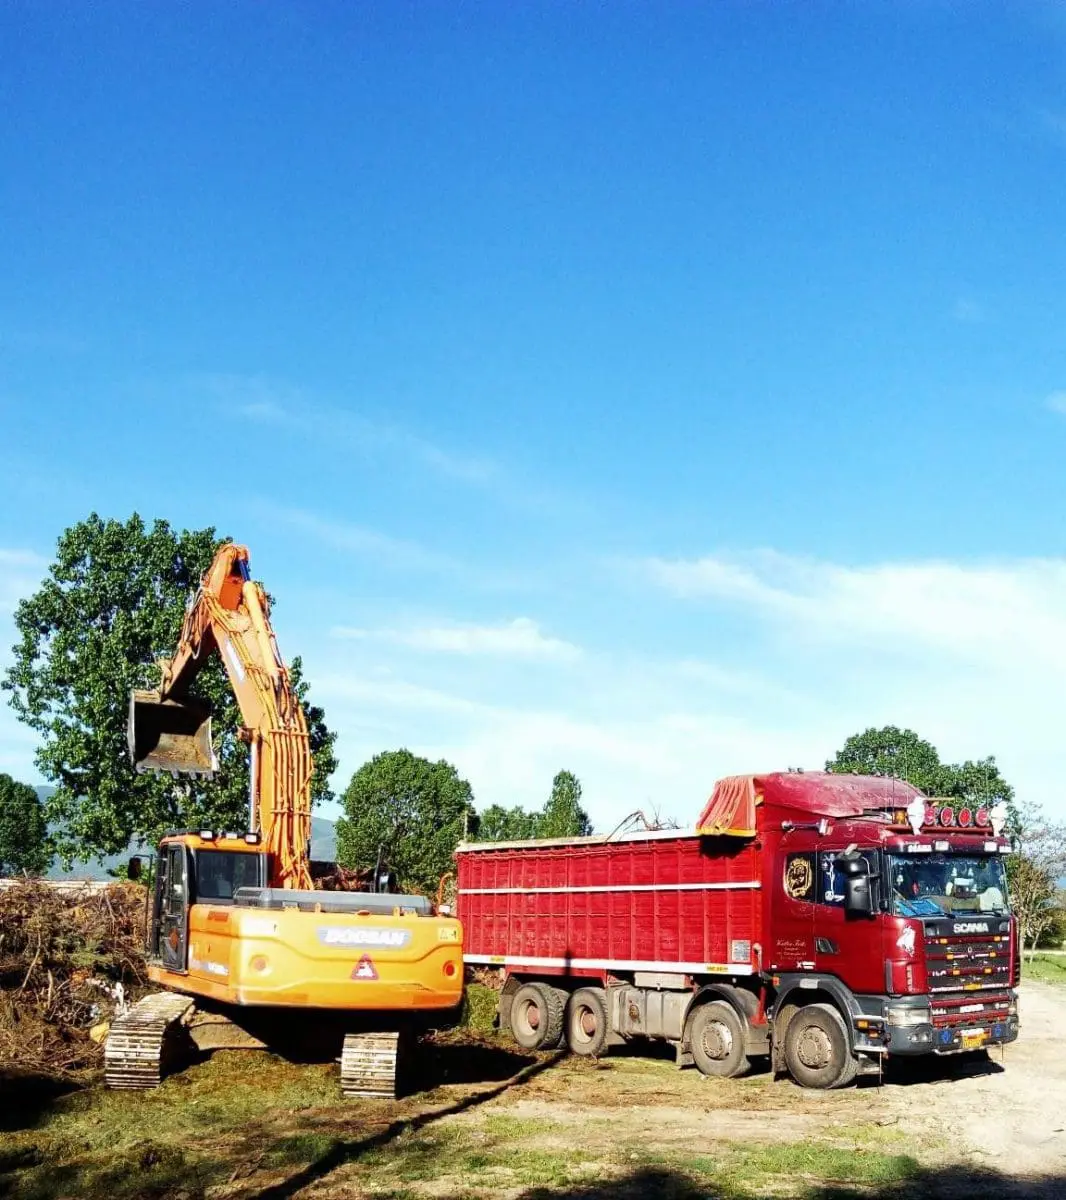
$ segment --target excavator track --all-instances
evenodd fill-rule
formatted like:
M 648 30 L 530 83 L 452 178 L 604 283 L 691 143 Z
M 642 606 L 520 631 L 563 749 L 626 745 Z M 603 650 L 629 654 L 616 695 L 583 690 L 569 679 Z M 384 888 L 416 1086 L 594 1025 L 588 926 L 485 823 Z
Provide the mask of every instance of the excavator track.
M 184 1019 L 188 1017 L 195 1005 L 193 998 L 163 991 L 146 997 L 133 1006 L 129 1012 L 113 1022 L 105 1043 L 105 1083 L 107 1087 L 119 1089 L 149 1089 L 159 1085 L 171 1051 L 178 1045 Z
M 402 1040 L 400 1032 L 386 1033 L 350 1033 L 345 1036 L 341 1058 L 341 1087 L 345 1097 L 360 1098 L 396 1099 L 398 1092 L 398 1060 Z

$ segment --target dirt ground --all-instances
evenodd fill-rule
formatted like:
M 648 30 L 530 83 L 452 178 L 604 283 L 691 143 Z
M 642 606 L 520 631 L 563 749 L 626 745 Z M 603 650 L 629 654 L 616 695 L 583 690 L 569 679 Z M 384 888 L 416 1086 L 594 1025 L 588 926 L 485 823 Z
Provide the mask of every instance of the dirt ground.
M 1066 1189 L 1066 986 L 1025 982 L 1021 991 L 1022 1036 L 1002 1054 L 917 1062 L 838 1092 L 811 1092 L 761 1071 L 734 1081 L 706 1079 L 692 1069 L 679 1072 L 666 1054 L 628 1049 L 596 1062 L 560 1055 L 527 1055 L 510 1044 L 463 1037 L 426 1048 L 424 1090 L 396 1103 L 338 1101 L 335 1064 L 299 1066 L 259 1052 L 224 1052 L 173 1076 L 152 1093 L 109 1093 L 97 1085 L 47 1102 L 39 1113 L 31 1112 L 26 1092 L 0 1133 L 0 1195 L 29 1200 L 58 1200 L 70 1196 L 117 1200 L 172 1196 L 190 1200 L 340 1200 L 341 1196 L 396 1200 L 503 1197 L 508 1200 L 625 1200 L 664 1195 L 669 1200 L 786 1200 L 972 1200 L 973 1195 L 1060 1200 Z
M 664 1061 L 609 1057 L 597 1068 L 569 1060 L 495 1100 L 492 1105 L 515 1116 L 580 1127 L 605 1117 L 613 1140 L 658 1145 L 705 1145 L 725 1139 L 790 1142 L 869 1124 L 892 1133 L 893 1141 L 934 1148 L 946 1157 L 973 1160 L 1014 1176 L 1053 1174 L 1066 1178 L 1066 989 L 1028 982 L 1020 996 L 1021 1033 L 1017 1043 L 984 1056 L 932 1060 L 902 1065 L 885 1078 L 863 1077 L 854 1088 L 828 1093 L 808 1091 L 761 1072 L 740 1081 L 709 1081 L 693 1070 L 676 1072 Z M 655 1066 L 655 1088 L 648 1089 L 646 1068 Z M 635 1069 L 641 1084 L 626 1087 L 626 1076 Z
M 826 1093 L 808 1091 L 762 1072 L 734 1082 L 705 1079 L 694 1070 L 677 1071 L 669 1059 L 625 1052 L 594 1063 L 564 1057 L 486 1101 L 438 1119 L 436 1133 L 466 1147 L 502 1124 L 525 1150 L 566 1155 L 594 1147 L 590 1158 L 617 1164 L 631 1158 L 684 1164 L 696 1153 L 722 1157 L 730 1146 L 815 1146 L 823 1156 L 835 1148 L 853 1154 L 872 1151 L 913 1156 L 925 1169 L 952 1167 L 961 1172 L 959 1185 L 936 1183 L 929 1194 L 969 1196 L 985 1169 L 1022 1185 L 1013 1195 L 1066 1195 L 1066 989 L 1029 982 L 1021 993 L 1022 1034 L 1016 1044 L 1000 1052 L 902 1065 L 884 1077 L 866 1076 L 854 1088 Z M 293 1195 L 322 1198 L 359 1194 L 361 1167 L 341 1164 Z M 420 1183 L 419 1194 L 445 1196 L 462 1192 L 461 1181 L 445 1173 Z M 815 1161 L 807 1181 L 844 1183 L 839 1173 L 824 1175 Z M 758 1194 L 788 1194 L 787 1184 L 781 1191 L 764 1177 Z M 498 1180 L 496 1193 L 518 1195 Z

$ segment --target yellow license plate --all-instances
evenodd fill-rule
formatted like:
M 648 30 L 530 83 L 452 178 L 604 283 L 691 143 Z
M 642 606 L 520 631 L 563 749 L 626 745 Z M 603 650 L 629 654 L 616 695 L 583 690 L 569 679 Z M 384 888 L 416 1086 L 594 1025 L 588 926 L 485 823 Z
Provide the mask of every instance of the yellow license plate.
M 963 1032 L 961 1039 L 962 1046 L 967 1048 L 981 1045 L 987 1040 L 987 1033 L 982 1030 L 974 1031 Z

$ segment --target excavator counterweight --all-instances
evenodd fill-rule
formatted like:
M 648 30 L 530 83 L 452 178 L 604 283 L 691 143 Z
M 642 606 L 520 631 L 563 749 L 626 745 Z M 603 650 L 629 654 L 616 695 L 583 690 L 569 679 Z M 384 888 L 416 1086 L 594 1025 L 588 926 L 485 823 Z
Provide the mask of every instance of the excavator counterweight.
M 163 698 L 159 691 L 139 690 L 131 692 L 127 734 L 130 756 L 137 772 L 162 772 L 212 778 L 218 766 L 211 739 L 211 709 L 208 703 L 192 699 Z

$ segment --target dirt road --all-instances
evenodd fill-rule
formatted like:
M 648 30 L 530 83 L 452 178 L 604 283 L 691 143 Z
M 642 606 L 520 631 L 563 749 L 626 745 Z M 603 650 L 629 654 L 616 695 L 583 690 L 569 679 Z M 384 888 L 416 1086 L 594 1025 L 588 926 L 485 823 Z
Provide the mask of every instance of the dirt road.
M 889 1089 L 888 1103 L 896 1105 L 903 1116 L 910 1107 L 929 1109 L 940 1122 L 951 1122 L 965 1134 L 971 1154 L 1006 1174 L 1066 1174 L 1066 990 L 1030 982 L 1022 988 L 1019 1002 L 1021 1029 L 1019 1041 L 1004 1052 L 1002 1070 L 995 1070 L 1001 1060 L 997 1052 L 983 1069 L 962 1076 L 941 1075 L 940 1080 Z M 906 1124 L 913 1125 L 913 1118 L 907 1115 Z
M 609 1138 L 669 1149 L 694 1145 L 708 1147 L 733 1139 L 767 1143 L 838 1137 L 841 1144 L 875 1142 L 933 1160 L 982 1164 L 1008 1176 L 1057 1175 L 1066 1178 L 1066 989 L 1027 983 L 1020 998 L 1022 1032 L 1017 1043 L 988 1057 L 938 1059 L 892 1072 L 884 1081 L 865 1077 L 856 1088 L 826 1093 L 805 1091 L 786 1080 L 773 1081 L 764 1075 L 738 1081 L 711 1081 L 693 1071 L 673 1072 L 665 1062 L 645 1063 L 629 1058 L 604 1062 L 602 1071 L 575 1069 L 570 1059 L 495 1103 L 517 1117 L 586 1127 L 606 1117 Z

